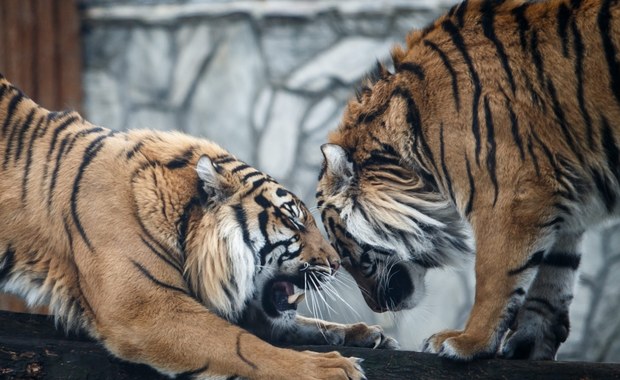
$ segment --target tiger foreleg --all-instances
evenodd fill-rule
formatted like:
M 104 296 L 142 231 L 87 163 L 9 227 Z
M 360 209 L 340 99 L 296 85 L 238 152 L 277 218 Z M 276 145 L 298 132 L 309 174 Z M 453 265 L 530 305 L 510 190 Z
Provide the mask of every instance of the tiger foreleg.
M 297 316 L 295 325 L 296 333 L 289 336 L 295 340 L 288 343 L 295 344 L 326 344 L 337 346 L 362 347 L 369 348 L 392 349 L 398 349 L 399 345 L 396 340 L 384 334 L 382 327 L 378 325 L 368 325 L 364 323 L 346 324 L 342 324 L 315 319 L 301 316 Z
M 477 247 L 476 260 L 476 290 L 475 301 L 464 331 L 450 330 L 441 332 L 432 336 L 425 341 L 423 350 L 456 360 L 471 360 L 478 358 L 495 356 L 502 338 L 516 315 L 535 271 L 535 265 L 530 265 L 542 255 L 532 251 L 533 234 L 526 234 L 517 239 L 509 234 L 494 234 L 495 228 L 505 231 L 518 231 L 522 229 L 510 224 L 511 218 L 506 218 L 504 223 L 500 220 L 488 220 L 475 226 Z M 489 226 L 496 226 L 492 230 Z
M 173 291 L 162 290 L 148 299 L 152 302 L 141 303 L 142 307 L 133 317 L 119 316 L 118 310 L 132 310 L 119 304 L 101 311 L 97 316 L 97 329 L 107 349 L 119 357 L 130 361 L 148 364 L 165 374 L 173 376 L 183 375 L 193 379 L 207 379 L 235 377 L 253 379 L 290 379 L 293 372 L 298 379 L 364 379 L 359 359 L 344 357 L 336 352 L 325 353 L 301 352 L 276 347 L 215 315 L 188 296 L 182 296 Z
M 553 360 L 561 343 L 567 339 L 569 331 L 569 308 L 573 295 L 573 286 L 580 258 L 577 248 L 579 239 L 578 235 L 560 238 L 544 256 L 542 262 L 534 280 L 528 291 L 524 302 L 511 329 L 507 335 L 501 351 L 503 357 L 514 359 Z

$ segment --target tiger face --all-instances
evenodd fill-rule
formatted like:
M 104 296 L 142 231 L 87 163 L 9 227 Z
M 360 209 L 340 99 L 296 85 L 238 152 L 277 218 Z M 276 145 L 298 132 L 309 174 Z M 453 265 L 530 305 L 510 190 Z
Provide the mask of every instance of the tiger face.
M 354 277 L 369 307 L 376 312 L 393 311 L 414 308 L 424 295 L 424 279 L 427 269 L 449 264 L 473 252 L 473 244 L 468 225 L 460 218 L 455 208 L 419 176 L 403 167 L 394 149 L 383 149 L 380 156 L 372 148 L 366 158 L 358 157 L 354 160 L 344 148 L 335 144 L 325 144 L 322 149 L 325 158 L 318 185 L 317 198 L 321 216 L 331 242 L 339 254 L 346 270 Z
M 202 239 L 194 239 L 195 243 L 210 241 L 209 247 L 218 246 L 229 259 L 229 264 L 216 269 L 226 272 L 217 276 L 215 281 L 200 276 L 199 270 L 211 264 L 188 262 L 188 267 L 198 270 L 189 277 L 195 280 L 195 292 L 211 306 L 232 320 L 238 319 L 248 306 L 264 318 L 277 322 L 294 320 L 297 306 L 303 299 L 305 290 L 318 290 L 326 282 L 330 280 L 341 264 L 338 255 L 322 236 L 309 210 L 297 197 L 266 175 L 231 157 L 213 160 L 203 155 L 198 161 L 196 169 L 200 182 L 200 192 L 204 210 L 201 222 L 204 227 L 197 230 L 206 234 Z M 192 260 L 206 260 L 214 254 L 213 249 L 209 252 L 198 246 L 189 248 Z M 229 281 L 220 281 L 223 276 Z

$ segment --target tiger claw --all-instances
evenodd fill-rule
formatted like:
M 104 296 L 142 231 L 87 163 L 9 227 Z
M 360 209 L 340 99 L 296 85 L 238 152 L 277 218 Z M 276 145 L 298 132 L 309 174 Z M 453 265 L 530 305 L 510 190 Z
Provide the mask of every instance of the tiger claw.
M 363 369 L 361 365 L 364 362 L 365 358 L 351 357 L 355 362 L 355 368 L 360 372 L 362 380 L 367 380 L 367 378 Z

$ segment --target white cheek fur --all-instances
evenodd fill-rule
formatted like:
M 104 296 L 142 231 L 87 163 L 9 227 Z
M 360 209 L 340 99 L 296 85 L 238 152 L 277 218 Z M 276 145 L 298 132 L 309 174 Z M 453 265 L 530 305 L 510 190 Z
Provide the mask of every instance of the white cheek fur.
M 433 202 L 418 199 L 411 195 L 395 194 L 393 198 L 386 192 L 379 200 L 375 199 L 370 200 L 360 196 L 357 204 L 354 208 L 353 202 L 347 201 L 340 215 L 348 232 L 360 243 L 375 247 L 394 253 L 399 260 L 420 260 L 435 263 L 439 266 L 457 264 L 472 256 L 474 249 L 473 235 L 469 224 L 459 216 L 457 211 L 450 203 L 441 201 Z

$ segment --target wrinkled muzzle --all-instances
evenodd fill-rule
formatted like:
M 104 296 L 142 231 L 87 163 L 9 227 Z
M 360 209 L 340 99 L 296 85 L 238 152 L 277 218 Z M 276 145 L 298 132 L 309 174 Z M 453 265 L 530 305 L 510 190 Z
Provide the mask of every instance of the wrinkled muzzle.
M 305 291 L 310 290 L 320 291 L 324 285 L 330 281 L 340 266 L 340 260 L 334 249 L 322 239 L 317 243 L 309 242 L 301 255 L 297 258 L 284 261 L 275 272 L 274 276 L 265 283 L 262 292 L 262 300 L 263 308 L 270 316 L 275 317 L 290 310 L 296 310 L 298 305 L 305 298 Z

